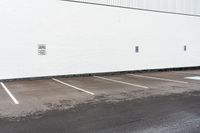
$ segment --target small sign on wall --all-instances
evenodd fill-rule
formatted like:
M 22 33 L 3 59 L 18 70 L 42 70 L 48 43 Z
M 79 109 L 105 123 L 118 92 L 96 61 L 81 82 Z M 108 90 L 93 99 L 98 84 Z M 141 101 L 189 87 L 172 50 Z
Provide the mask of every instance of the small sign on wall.
M 42 56 L 47 55 L 46 46 L 46 44 L 39 44 L 38 47 L 38 55 Z

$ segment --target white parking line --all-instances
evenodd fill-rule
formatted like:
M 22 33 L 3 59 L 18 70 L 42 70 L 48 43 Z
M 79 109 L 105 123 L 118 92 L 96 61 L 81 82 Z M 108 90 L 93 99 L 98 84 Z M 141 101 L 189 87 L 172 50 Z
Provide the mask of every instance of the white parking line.
M 195 76 L 191 77 L 185 77 L 185 79 L 198 80 L 200 80 L 200 76 Z
M 17 100 L 8 89 L 2 81 L 1 84 L 1 85 L 11 98 L 15 104 L 19 104 L 19 102 Z
M 154 77 L 141 75 L 129 74 L 128 75 L 137 77 L 144 78 L 152 79 L 164 81 L 173 82 L 177 83 L 188 84 L 188 82 L 176 80 L 167 79 L 163 78 Z
M 114 82 L 128 85 L 141 88 L 148 89 L 149 87 L 144 86 L 130 83 L 122 81 L 110 79 L 111 78 L 106 78 L 98 76 L 95 76 L 93 77 L 101 79 Z
M 94 93 L 80 88 L 69 84 L 57 79 L 53 78 L 51 79 L 57 82 L 70 87 L 83 92 L 87 93 L 91 95 L 96 95 Z

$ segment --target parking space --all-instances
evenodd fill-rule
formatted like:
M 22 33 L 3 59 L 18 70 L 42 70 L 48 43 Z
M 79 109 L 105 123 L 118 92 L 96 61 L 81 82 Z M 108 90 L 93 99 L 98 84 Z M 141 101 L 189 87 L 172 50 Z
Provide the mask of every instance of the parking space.
M 88 90 L 82 88 L 84 87 L 80 86 L 82 87 L 78 87 L 74 85 L 70 84 L 65 81 L 63 80 L 65 79 L 62 79 L 52 78 L 52 80 L 58 83 L 66 86 L 71 87 L 71 89 L 73 89 L 77 90 L 81 92 L 87 93 L 87 94 L 95 96 L 94 95 L 96 94 Z
M 6 92 L 2 86 L 0 86 L 0 106 L 4 105 L 5 103 L 9 105 L 9 106 L 14 103 L 12 101 L 11 99 Z
M 178 71 L 177 73 L 183 74 L 187 74 L 192 76 L 196 75 L 200 75 L 200 70 L 188 70 L 186 71 Z
M 9 112 L 7 111 L 12 109 L 9 107 L 13 106 L 12 107 L 16 106 L 14 102 L 13 101 L 4 88 L 0 85 L 0 117 L 3 116 L 5 116 L 6 112 Z
M 136 77 L 144 79 L 148 79 L 153 81 L 153 80 L 157 82 L 160 87 L 157 89 L 160 89 L 168 93 L 178 93 L 192 91 L 197 91 L 199 90 L 199 86 L 200 82 L 197 80 L 188 79 L 185 77 L 191 77 L 195 76 L 194 74 L 183 71 L 169 71 L 165 72 L 152 72 L 137 74 L 128 74 L 129 76 Z M 154 82 L 149 83 L 150 84 Z M 197 71 L 198 73 L 198 70 Z
M 102 79 L 94 77 L 77 77 L 75 78 L 61 78 L 62 81 L 68 83 L 72 85 L 86 89 L 93 92 L 97 95 L 112 95 L 117 94 L 122 92 L 135 91 L 142 89 L 135 86 L 127 85 L 129 84 L 120 83 L 109 81 Z
M 165 79 L 174 80 L 176 82 L 177 80 L 177 84 L 179 81 L 181 84 L 181 82 L 185 83 L 183 82 L 189 83 L 200 84 L 200 82 L 199 82 L 196 80 L 187 79 L 186 77 L 200 76 L 200 71 L 198 70 L 195 70 L 191 71 L 179 71 L 169 72 L 171 71 L 167 72 L 153 72 L 142 74 L 140 75 L 144 76 L 153 77 Z
M 183 84 L 187 84 L 188 82 L 184 80 L 184 75 L 179 74 L 175 72 L 147 72 L 149 73 L 135 74 L 129 74 L 136 77 L 140 77 L 146 79 L 152 79 L 160 81 L 171 82 Z
M 87 97 L 87 95 L 81 92 L 71 89 L 70 87 L 59 84 L 49 79 L 47 80 L 43 80 L 25 81 L 18 81 L 10 82 L 6 83 L 6 85 L 15 96 L 19 99 L 20 103 L 26 102 L 33 102 L 33 99 L 42 101 L 49 100 L 55 101 L 55 100 L 60 98 L 64 98 L 75 99 L 83 97 Z M 55 99 L 52 99 L 52 97 L 55 98 Z
M 46 80 L 28 80 L 20 81 L 6 82 L 4 83 L 5 85 L 16 99 L 20 102 L 18 106 L 14 105 L 13 106 L 9 106 L 9 108 L 5 113 L 4 111 L 1 115 L 15 116 L 19 116 L 27 114 L 31 114 L 40 111 L 44 111 L 58 107 L 61 107 L 66 108 L 80 102 L 81 101 L 87 100 L 91 98 L 92 97 L 80 91 L 75 90 L 67 86 L 65 86 L 54 81 L 50 79 Z M 9 98 L 9 97 L 4 91 L 4 97 L 5 97 Z M 2 100 L 6 105 L 8 102 L 4 100 Z M 12 99 L 10 98 L 9 101 L 14 103 Z
M 0 106 L 3 108 L 0 108 L 0 116 L 24 116 L 28 114 L 33 114 L 37 112 L 43 112 L 48 110 L 59 109 L 66 109 L 85 102 L 94 102 L 98 101 L 98 98 L 104 98 L 104 100 L 120 100 L 133 99 L 145 97 L 155 95 L 167 95 L 173 93 L 182 93 L 184 92 L 200 90 L 199 85 L 200 81 L 196 80 L 186 79 L 185 77 L 191 76 L 195 76 L 199 71 L 198 69 L 195 75 L 195 71 L 180 72 L 154 72 L 134 74 L 125 74 L 105 76 L 76 77 L 68 78 L 57 78 L 38 80 L 21 80 L 6 82 L 2 83 L 0 87 Z
M 174 85 L 180 85 L 180 86 L 184 83 L 175 83 L 171 81 L 167 81 L 156 79 L 141 77 L 135 76 L 131 74 L 126 74 L 128 75 L 119 75 L 113 76 L 110 78 L 117 80 L 124 81 L 135 84 L 139 84 L 147 87 L 150 89 L 163 88 L 163 85 L 166 89 L 167 88 Z
M 184 78 L 184 79 L 189 81 L 190 82 L 195 83 L 199 83 L 200 79 L 200 70 L 190 70 L 186 71 L 180 71 L 176 73 L 179 74 L 185 77 Z
M 137 87 L 141 89 L 140 93 L 144 93 L 142 94 L 148 93 L 156 95 L 156 94 L 163 95 L 163 94 L 178 93 L 184 92 L 189 90 L 193 90 L 196 88 L 192 88 L 192 85 L 187 82 L 169 79 L 158 78 L 148 77 L 141 75 L 130 74 L 127 74 L 123 75 L 119 75 L 109 76 L 105 77 L 114 80 L 125 82 L 132 84 L 138 84 L 146 87 L 148 88 Z

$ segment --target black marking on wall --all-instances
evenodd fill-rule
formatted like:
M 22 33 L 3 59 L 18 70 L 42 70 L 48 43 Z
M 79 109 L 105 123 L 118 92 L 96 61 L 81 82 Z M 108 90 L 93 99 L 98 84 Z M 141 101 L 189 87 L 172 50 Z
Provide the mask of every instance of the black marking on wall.
M 185 44 L 184 49 L 184 51 L 187 51 L 187 46 Z

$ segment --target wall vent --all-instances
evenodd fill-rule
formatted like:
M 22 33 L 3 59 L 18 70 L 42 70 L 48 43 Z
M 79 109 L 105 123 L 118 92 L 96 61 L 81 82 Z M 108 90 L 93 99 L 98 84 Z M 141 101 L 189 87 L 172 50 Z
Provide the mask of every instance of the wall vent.
M 46 45 L 44 44 L 39 44 L 38 47 L 38 55 L 43 56 L 47 54 L 46 49 Z
M 184 49 L 184 51 L 187 51 L 187 46 L 185 44 Z
M 135 46 L 135 53 L 139 53 L 139 46 Z

